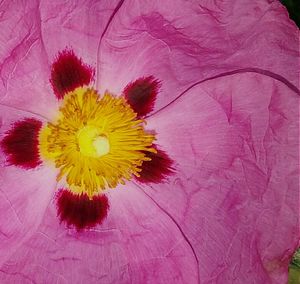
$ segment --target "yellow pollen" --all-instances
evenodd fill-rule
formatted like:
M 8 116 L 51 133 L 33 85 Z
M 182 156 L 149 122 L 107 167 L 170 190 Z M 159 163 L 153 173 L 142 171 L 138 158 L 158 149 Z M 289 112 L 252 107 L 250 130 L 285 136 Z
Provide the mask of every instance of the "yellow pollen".
M 80 87 L 66 95 L 59 109 L 57 118 L 53 121 L 46 124 L 42 129 L 39 136 L 39 147 L 40 155 L 43 159 L 52 161 L 59 170 L 58 180 L 65 179 L 71 191 L 79 194 L 86 193 L 90 197 L 107 188 L 115 188 L 119 183 L 123 184 L 134 175 L 138 176 L 143 162 L 150 159 L 145 156 L 147 152 L 157 152 L 152 146 L 155 137 L 144 130 L 144 121 L 137 118 L 136 114 L 123 97 L 116 97 L 106 92 L 101 98 L 94 89 Z

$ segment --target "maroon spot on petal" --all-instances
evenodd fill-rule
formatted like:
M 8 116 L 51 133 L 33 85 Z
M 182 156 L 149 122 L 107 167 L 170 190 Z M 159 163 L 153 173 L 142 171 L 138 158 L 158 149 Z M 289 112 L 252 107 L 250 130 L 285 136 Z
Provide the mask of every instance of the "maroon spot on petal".
M 152 76 L 144 77 L 137 80 L 128 84 L 124 89 L 123 93 L 127 101 L 135 112 L 137 113 L 139 117 L 143 117 L 149 113 L 153 110 L 154 105 L 161 83 Z
M 146 156 L 151 158 L 151 160 L 149 161 L 144 161 L 142 165 L 142 171 L 138 174 L 140 174 L 140 177 L 136 177 L 136 178 L 139 182 L 146 183 L 160 183 L 164 181 L 167 177 L 174 173 L 174 170 L 172 166 L 173 162 L 169 157 L 166 152 L 163 151 L 157 148 L 157 146 L 153 146 L 157 149 L 157 153 L 147 152 Z
M 65 222 L 69 227 L 75 227 L 78 231 L 83 229 L 90 228 L 102 223 L 102 222 L 106 217 L 108 212 L 109 206 L 108 199 L 104 194 L 95 196 L 91 199 L 85 194 L 78 195 L 73 193 L 66 189 L 59 190 L 57 197 L 57 205 L 58 215 L 61 222 Z
M 81 59 L 76 56 L 72 50 L 67 49 L 60 52 L 52 65 L 51 73 L 51 77 L 50 81 L 52 85 L 55 94 L 58 99 L 62 99 L 66 93 L 72 91 L 78 87 L 89 84 L 93 80 L 95 71 L 92 67 L 83 63 Z
M 29 118 L 19 121 L 13 124 L 12 128 L 8 131 L 6 133 L 0 144 L 3 151 L 6 154 L 8 163 L 12 165 L 18 166 L 27 169 L 34 168 L 41 164 L 38 147 L 38 138 L 39 132 L 42 126 L 42 122 L 37 120 L 33 118 Z

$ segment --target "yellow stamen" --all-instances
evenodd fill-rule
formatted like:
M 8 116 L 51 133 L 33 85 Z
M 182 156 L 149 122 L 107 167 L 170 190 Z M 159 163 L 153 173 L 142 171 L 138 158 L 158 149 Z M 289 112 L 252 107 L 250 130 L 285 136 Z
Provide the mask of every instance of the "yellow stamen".
M 52 160 L 60 171 L 57 180 L 65 178 L 71 190 L 77 193 L 85 193 L 92 196 L 107 188 L 114 188 L 120 183 L 124 184 L 125 180 L 129 180 L 134 175 L 138 176 L 143 162 L 150 159 L 146 157 L 146 152 L 157 152 L 152 146 L 155 137 L 144 130 L 144 121 L 137 118 L 135 113 L 127 103 L 123 97 L 116 97 L 106 92 L 101 99 L 95 90 L 86 88 L 78 88 L 65 96 L 59 111 L 58 118 L 43 127 L 39 136 L 39 148 L 41 157 L 46 160 Z

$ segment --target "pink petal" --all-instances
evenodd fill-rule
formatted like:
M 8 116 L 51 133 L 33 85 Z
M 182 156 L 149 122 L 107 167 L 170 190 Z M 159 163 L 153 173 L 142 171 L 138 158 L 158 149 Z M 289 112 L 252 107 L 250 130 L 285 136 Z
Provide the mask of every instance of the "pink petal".
M 19 180 L 19 171 L 15 169 L 4 183 L 16 188 L 22 184 L 20 191 L 9 191 L 13 204 L 19 195 L 24 197 L 17 207 L 25 212 L 24 230 L 30 230 L 11 238 L 4 250 L 4 260 L 12 253 L 11 247 L 17 243 L 22 246 L 2 268 L 1 277 L 6 282 L 24 282 L 32 279 L 47 283 L 83 280 L 87 282 L 144 282 L 145 278 L 151 282 L 161 279 L 165 282 L 173 281 L 173 274 L 179 282 L 197 283 L 195 265 L 198 259 L 201 282 L 239 283 L 251 280 L 261 283 L 285 283 L 287 264 L 295 243 L 296 224 L 298 213 L 295 209 L 297 179 L 294 144 L 298 144 L 297 129 L 293 122 L 298 114 L 294 109 L 297 104 L 290 89 L 273 80 L 239 79 L 245 75 L 235 75 L 231 81 L 226 78 L 204 84 L 208 89 L 204 99 L 195 96 L 195 87 L 188 94 L 193 101 L 201 100 L 195 107 L 189 100 L 183 105 L 179 103 L 183 97 L 169 107 L 181 106 L 175 111 L 186 110 L 185 114 L 175 118 L 189 127 L 178 143 L 182 148 L 172 145 L 168 136 L 176 125 L 170 118 L 159 127 L 154 119 L 169 112 L 168 108 L 154 116 L 150 126 L 157 126 L 161 143 L 178 165 L 181 173 L 172 179 L 171 185 L 147 190 L 156 197 L 151 205 L 134 189 L 135 199 L 125 191 L 119 197 L 116 192 L 111 193 L 115 210 L 115 222 L 107 220 L 107 231 L 94 230 L 81 237 L 58 225 L 54 204 L 49 210 L 38 232 L 22 245 L 36 227 L 35 221 L 21 205 L 32 206 L 25 198 L 26 189 L 32 192 L 34 185 L 23 188 L 30 176 L 27 171 Z M 190 86 L 200 80 L 241 68 L 264 73 L 260 68 L 274 72 L 273 76 L 295 85 L 298 81 L 297 62 L 294 57 L 298 54 L 297 30 L 278 1 L 256 0 L 245 3 L 209 1 L 173 1 L 162 3 L 115 1 L 99 2 L 85 1 L 77 5 L 64 1 L 51 1 L 1 4 L 1 20 L 6 25 L 1 34 L 0 60 L 1 66 L 0 99 L 2 103 L 40 113 L 47 113 L 53 96 L 49 83 L 50 62 L 58 51 L 70 45 L 90 66 L 98 64 L 97 87 L 119 93 L 129 82 L 141 76 L 153 75 L 164 82 L 163 91 L 157 102 L 154 112 L 165 106 Z M 161 259 L 176 243 L 174 239 L 179 235 L 186 241 L 172 260 Z M 165 209 L 180 227 L 157 214 Z M 194 108 L 188 124 L 186 113 Z M 194 139 L 194 133 L 199 131 L 202 139 Z M 45 205 L 44 200 L 31 210 Z M 41 174 L 35 174 L 34 179 L 39 180 Z M 148 228 L 150 212 L 153 218 Z M 6 227 L 9 219 L 4 213 Z M 197 254 L 195 259 L 190 243 Z M 1 208 L 13 208 L 2 204 Z
M 38 147 L 38 138 L 39 132 L 42 126 L 42 121 L 32 118 L 25 118 L 22 120 L 18 121 L 11 125 L 10 129 L 6 132 L 4 138 L 0 137 L 0 146 L 5 154 L 9 165 L 14 165 L 26 169 L 34 168 L 40 165 L 42 162 L 40 159 Z
M 294 92 L 281 82 L 267 76 L 246 73 L 217 79 L 194 87 L 170 106 L 148 119 L 148 128 L 157 130 L 157 138 L 175 162 L 176 177 L 170 179 L 170 183 L 163 185 L 153 185 L 144 190 L 177 221 L 194 248 L 199 260 L 199 269 L 202 283 L 249 283 L 249 279 L 254 283 L 286 283 L 289 262 L 298 242 L 298 170 L 298 105 L 299 95 Z
M 63 50 L 67 47 L 72 49 L 77 56 L 82 59 L 84 63 L 94 68 L 101 59 L 99 58 L 97 54 L 100 47 L 102 38 L 107 31 L 107 27 L 110 23 L 112 15 L 118 10 L 119 0 L 103 1 L 80 1 L 76 3 L 69 2 L 58 0 L 53 1 L 44 1 L 39 4 L 40 14 L 43 23 L 41 27 L 44 42 L 46 42 L 45 47 L 50 62 L 52 62 L 57 54 L 57 52 Z
M 115 0 L 109 1 L 103 1 L 99 2 L 90 0 L 86 1 L 80 1 L 76 3 L 69 2 L 58 0 L 52 1 L 42 1 L 39 5 L 40 15 L 42 22 L 41 30 L 45 44 L 45 49 L 50 59 L 52 59 L 56 56 L 58 51 L 62 50 L 68 47 L 72 48 L 77 56 L 83 59 L 84 62 L 95 67 L 98 61 L 97 56 L 97 51 L 99 47 L 99 42 L 103 34 L 106 33 L 106 27 L 110 20 L 111 15 L 114 13 L 119 1 Z
M 10 2 L 1 3 L 1 22 L 3 26 L 0 39 L 1 43 L 0 48 L 0 68 L 1 72 L 0 89 L 0 103 L 18 108 L 45 115 L 49 114 L 49 108 L 55 105 L 55 98 L 49 84 L 50 66 L 43 41 L 41 29 L 41 20 L 38 16 L 39 12 L 38 4 L 33 1 L 20 3 Z
M 106 217 L 109 209 L 109 203 L 107 197 L 103 194 L 95 196 L 91 199 L 85 194 L 77 195 L 73 193 L 67 189 L 60 189 L 56 197 L 57 205 L 57 209 L 58 213 L 61 223 L 66 223 L 66 225 L 70 227 L 75 227 L 79 231 L 91 228 L 99 224 L 101 224 Z
M 55 186 L 55 171 L 51 168 L 41 166 L 33 170 L 26 170 L 11 166 L 6 166 L 6 157 L 0 149 L 0 206 L 1 210 L 0 219 L 0 242 L 1 246 L 0 265 L 16 251 L 19 246 L 35 232 L 44 214 L 46 208 L 54 192 Z M 26 116 L 28 117 L 29 113 L 22 112 L 0 106 L 0 137 L 2 138 L 4 134 L 15 120 L 19 120 Z
M 72 91 L 78 87 L 88 85 L 92 82 L 94 75 L 94 69 L 83 62 L 82 59 L 77 57 L 73 50 L 66 49 L 59 52 L 55 60 L 52 65 L 51 72 L 51 77 L 50 81 L 52 85 L 53 90 L 55 94 L 58 99 L 62 99 L 66 93 Z
M 174 170 L 172 166 L 175 163 L 170 158 L 167 153 L 155 145 L 151 145 L 157 150 L 157 153 L 148 152 L 146 155 L 149 159 L 150 157 L 152 159 L 148 161 L 144 161 L 141 167 L 141 172 L 139 172 L 139 176 L 134 178 L 138 181 L 142 183 L 163 183 L 170 175 L 174 174 Z
M 198 283 L 197 265 L 190 247 L 184 238 L 176 224 L 137 187 L 127 187 L 114 190 L 108 193 L 111 206 L 111 210 L 103 225 L 99 226 L 92 230 L 79 233 L 75 230 L 68 230 L 57 222 L 55 205 L 51 204 L 37 233 L 32 236 L 2 267 L 0 278 L 5 282 L 17 283 L 29 280 L 34 282 L 51 283 L 63 282 L 70 283 L 166 283 Z
M 295 85 L 298 83 L 297 64 L 294 58 L 298 53 L 298 30 L 294 23 L 289 19 L 286 11 L 279 1 L 257 0 L 249 1 L 189 1 L 174 0 L 161 2 L 135 1 L 134 5 L 129 1 L 125 1 L 114 17 L 101 43 L 98 54 L 97 87 L 103 90 L 108 89 L 118 94 L 130 82 L 141 76 L 147 76 L 152 75 L 163 82 L 160 96 L 158 96 L 154 111 L 163 107 L 175 98 L 189 86 L 198 81 L 220 74 L 243 68 L 257 68 L 253 70 L 260 72 L 267 70 L 282 76 Z
M 5 28 L 1 30 L 0 63 L 1 76 L 0 85 L 0 103 L 41 114 L 47 117 L 52 117 L 57 104 L 50 82 L 51 66 L 58 52 L 68 47 L 72 48 L 77 56 L 83 58 L 85 63 L 92 66 L 96 66 L 99 40 L 104 32 L 110 17 L 119 2 L 115 0 L 105 2 L 83 1 L 77 5 L 71 2 L 55 0 L 53 1 L 33 1 L 21 3 L 7 2 L 1 4 L 1 22 Z
M 124 95 L 127 101 L 135 112 L 137 113 L 138 117 L 143 117 L 152 111 L 156 100 L 157 95 L 161 86 L 160 82 L 152 76 L 147 77 L 143 77 L 136 80 L 128 84 L 123 91 L 123 95 Z

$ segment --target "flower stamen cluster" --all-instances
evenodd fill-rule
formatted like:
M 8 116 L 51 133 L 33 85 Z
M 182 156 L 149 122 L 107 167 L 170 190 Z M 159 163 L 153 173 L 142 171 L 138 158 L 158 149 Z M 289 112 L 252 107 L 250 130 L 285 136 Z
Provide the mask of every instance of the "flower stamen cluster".
M 124 184 L 126 180 L 130 180 L 133 175 L 138 177 L 143 162 L 151 160 L 145 153 L 149 152 L 156 153 L 156 149 L 152 147 L 155 137 L 144 130 L 144 121 L 140 119 L 123 97 L 115 97 L 107 92 L 101 97 L 94 89 L 81 87 L 66 94 L 59 110 L 58 118 L 44 126 L 39 135 L 39 147 L 41 156 L 45 159 L 53 160 L 59 172 L 56 180 L 66 179 L 71 191 L 78 194 L 85 193 L 91 198 L 102 190 L 109 188 L 115 188 L 119 183 Z

